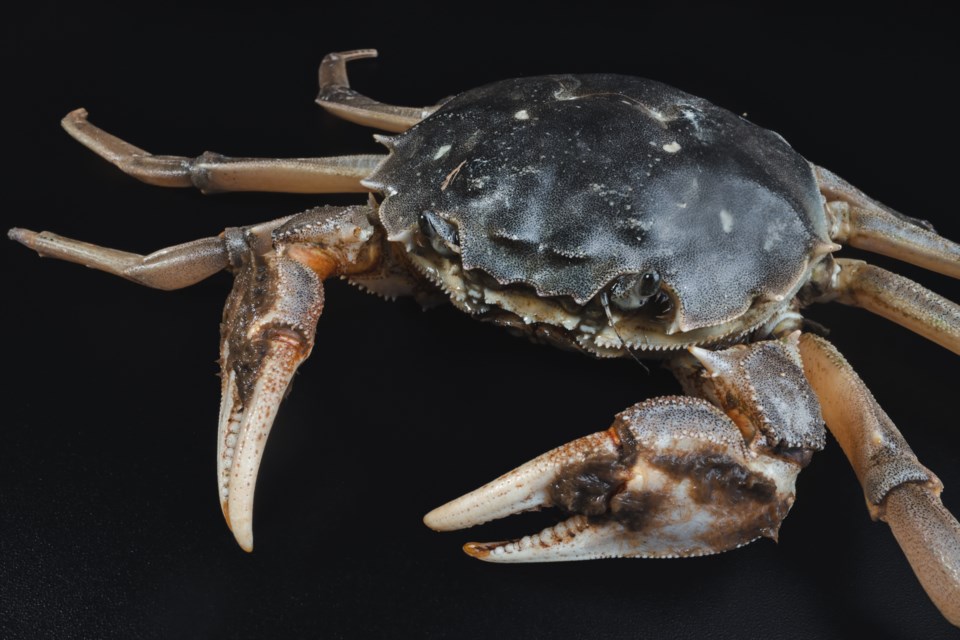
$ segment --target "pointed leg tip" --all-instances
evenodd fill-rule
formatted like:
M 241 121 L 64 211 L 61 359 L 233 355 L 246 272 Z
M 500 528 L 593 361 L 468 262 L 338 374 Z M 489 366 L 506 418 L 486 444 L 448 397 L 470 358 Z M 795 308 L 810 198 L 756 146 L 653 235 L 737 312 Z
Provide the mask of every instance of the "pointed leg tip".
M 26 229 L 13 227 L 13 228 L 9 229 L 7 234 L 9 239 L 16 241 L 28 247 L 32 246 L 33 239 L 38 235 L 36 232 Z
M 87 122 L 88 118 L 88 113 L 86 109 L 81 107 L 73 110 L 66 114 L 61 120 L 61 126 L 68 131 L 75 129 L 77 125 Z
M 85 108 L 82 107 L 69 111 L 64 118 L 64 120 L 82 120 L 88 118 L 88 112 Z
M 366 48 L 364 49 L 359 49 L 342 52 L 338 54 L 346 60 L 362 59 L 367 58 L 374 58 L 378 57 L 378 50 L 374 48 Z
M 8 238 L 35 250 L 36 240 L 42 233 L 28 229 L 15 227 L 8 230 Z

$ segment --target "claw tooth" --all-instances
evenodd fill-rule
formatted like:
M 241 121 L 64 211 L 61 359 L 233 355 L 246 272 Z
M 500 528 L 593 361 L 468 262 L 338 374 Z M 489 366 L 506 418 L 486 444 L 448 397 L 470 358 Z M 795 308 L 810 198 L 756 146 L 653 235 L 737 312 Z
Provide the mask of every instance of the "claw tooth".
M 618 452 L 617 444 L 609 432 L 605 431 L 589 435 L 556 448 L 526 463 L 478 489 L 433 510 L 424 517 L 424 523 L 433 530 L 444 531 L 466 528 L 525 511 L 533 510 L 550 505 L 548 489 L 560 470 L 564 467 L 602 453 L 612 454 Z
M 222 376 L 222 388 L 220 413 L 218 421 L 218 446 L 217 457 L 218 461 L 217 470 L 218 492 L 220 497 L 221 507 L 228 526 L 230 525 L 227 504 L 227 499 L 229 495 L 229 476 L 233 463 L 233 455 L 228 453 L 227 437 L 231 435 L 236 435 L 240 425 L 239 398 L 236 381 L 236 373 L 231 370 Z
M 284 340 L 276 340 L 270 342 L 255 384 L 245 399 L 241 398 L 235 372 L 231 370 L 224 380 L 218 444 L 218 481 L 222 509 L 228 526 L 243 549 L 251 552 L 253 548 L 252 524 L 254 491 L 266 441 L 272 427 L 277 410 L 297 367 L 305 356 L 301 347 Z
M 589 557 L 598 557 L 596 544 L 611 536 L 604 532 L 604 527 L 593 527 L 585 516 L 576 515 L 538 533 L 514 540 L 508 541 L 481 543 L 473 542 L 465 544 L 463 548 L 468 555 L 488 562 L 509 563 L 544 562 L 585 559 Z M 609 546 L 610 555 L 617 555 L 622 551 L 615 546 Z

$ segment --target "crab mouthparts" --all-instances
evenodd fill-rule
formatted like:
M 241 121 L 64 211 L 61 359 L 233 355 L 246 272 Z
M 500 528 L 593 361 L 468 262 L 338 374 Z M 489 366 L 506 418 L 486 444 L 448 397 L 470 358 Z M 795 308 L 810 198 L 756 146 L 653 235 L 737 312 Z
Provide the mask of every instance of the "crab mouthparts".
M 739 431 L 726 415 L 705 401 L 676 398 L 662 398 L 642 403 L 620 414 L 611 428 L 571 442 L 538 457 L 482 487 L 428 513 L 423 522 L 439 532 L 464 528 L 525 511 L 555 506 L 570 517 L 538 533 L 509 541 L 465 544 L 464 551 L 473 557 L 492 562 L 540 562 L 619 557 L 669 557 L 706 555 L 734 548 L 763 536 L 774 538 L 793 501 L 794 481 L 800 466 L 787 461 L 755 456 L 746 449 Z

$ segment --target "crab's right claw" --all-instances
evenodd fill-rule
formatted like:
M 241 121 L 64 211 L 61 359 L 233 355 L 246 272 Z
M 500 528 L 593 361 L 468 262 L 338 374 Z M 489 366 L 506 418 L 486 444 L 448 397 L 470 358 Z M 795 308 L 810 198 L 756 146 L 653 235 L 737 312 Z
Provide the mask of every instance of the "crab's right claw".
M 704 400 L 681 397 L 665 397 L 641 403 L 619 414 L 611 429 L 581 438 L 540 456 L 487 485 L 429 513 L 423 521 L 434 530 L 461 529 L 515 513 L 554 506 L 571 516 L 564 521 L 537 534 L 512 541 L 466 544 L 465 551 L 476 558 L 497 562 L 530 562 L 587 559 L 606 557 L 665 557 L 705 555 L 740 546 L 762 536 L 776 538 L 780 523 L 793 503 L 795 478 L 801 467 L 798 461 L 749 450 L 739 429 L 727 415 Z
M 218 441 L 218 487 L 224 516 L 237 541 L 245 551 L 253 549 L 252 519 L 254 491 L 265 444 L 278 409 L 297 368 L 309 355 L 313 345 L 316 325 L 323 308 L 323 287 L 319 275 L 299 261 L 273 255 L 260 256 L 250 252 L 250 262 L 237 270 L 235 284 L 225 308 L 221 334 L 221 363 L 222 389 Z
M 370 221 L 375 212 L 367 206 L 318 207 L 268 225 L 226 230 L 223 240 L 230 249 L 230 263 L 236 279 L 225 308 L 221 328 L 221 364 L 222 390 L 218 442 L 218 485 L 223 513 L 240 546 L 249 552 L 253 546 L 252 521 L 254 490 L 264 447 L 276 414 L 297 369 L 313 349 L 316 326 L 324 306 L 323 280 L 334 275 L 375 274 L 380 261 L 379 243 Z

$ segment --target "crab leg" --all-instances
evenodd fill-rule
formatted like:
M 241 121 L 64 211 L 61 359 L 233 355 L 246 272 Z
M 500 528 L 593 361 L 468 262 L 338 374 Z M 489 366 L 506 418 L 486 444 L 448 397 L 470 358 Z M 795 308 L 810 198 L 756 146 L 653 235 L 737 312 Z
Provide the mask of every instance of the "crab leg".
M 167 248 L 146 256 L 109 249 L 52 234 L 21 229 L 10 229 L 9 236 L 43 255 L 62 259 L 105 271 L 153 288 L 170 289 L 185 287 L 226 268 L 234 272 L 235 282 L 225 308 L 221 332 L 222 393 L 218 440 L 218 485 L 223 513 L 241 547 L 249 551 L 253 546 L 252 525 L 253 493 L 264 445 L 277 411 L 298 366 L 309 356 L 324 300 L 323 279 L 333 276 L 375 273 L 381 261 L 381 250 L 370 221 L 375 214 L 369 206 L 315 208 L 297 215 L 254 226 L 228 229 L 221 235 Z
M 168 187 L 195 187 L 206 193 L 234 191 L 257 191 L 299 193 L 327 193 L 366 192 L 359 182 L 369 175 L 384 156 L 378 155 L 357 155 L 326 158 L 263 159 L 255 158 L 231 158 L 208 151 L 195 159 L 179 156 L 155 156 L 106 132 L 87 121 L 87 110 L 78 109 L 69 113 L 62 121 L 63 128 L 76 140 L 133 177 L 152 185 Z
M 42 257 L 51 257 L 80 264 L 125 278 L 142 285 L 165 290 L 179 289 L 196 283 L 226 268 L 230 262 L 223 237 L 210 237 L 162 249 L 145 256 L 104 247 L 64 237 L 47 231 L 37 232 L 20 228 L 13 228 L 8 231 L 8 237 L 34 250 Z
M 320 91 L 316 100 L 319 105 L 332 114 L 355 123 L 392 132 L 402 132 L 408 129 L 433 112 L 436 107 L 415 108 L 390 105 L 382 103 L 362 95 L 351 89 L 346 70 L 346 63 L 352 60 L 377 57 L 377 51 L 373 49 L 363 49 L 337 53 L 331 53 L 325 56 L 319 69 Z
M 192 285 L 240 261 L 251 242 L 262 252 L 269 249 L 271 231 L 289 220 L 290 216 L 242 229 L 230 228 L 219 236 L 200 239 L 158 250 L 146 256 L 91 244 L 46 231 L 38 232 L 21 228 L 13 228 L 8 231 L 8 237 L 34 250 L 42 257 L 50 257 L 78 264 L 122 277 L 141 285 L 163 290 L 174 290 Z
M 820 167 L 814 167 L 821 190 L 828 200 L 827 209 L 832 219 L 831 238 L 837 242 L 891 257 L 960 279 L 960 245 L 938 235 L 929 223 L 903 215 L 875 201 L 833 173 Z
M 425 515 L 425 524 L 440 531 L 472 526 L 510 514 L 543 507 L 557 507 L 571 517 L 538 534 L 511 541 L 467 544 L 464 551 L 478 558 L 498 562 L 531 562 L 616 557 L 668 557 L 704 555 L 738 547 L 762 536 L 774 538 L 793 501 L 795 476 L 809 459 L 809 453 L 823 446 L 822 422 L 816 400 L 802 375 L 795 335 L 786 340 L 758 343 L 717 352 L 692 349 L 701 366 L 690 360 L 706 396 L 725 399 L 718 405 L 699 398 L 668 397 L 645 401 L 619 414 L 611 428 L 556 448 L 492 482 Z
M 933 602 L 951 623 L 960 626 L 960 524 L 944 507 L 939 497 L 943 486 L 933 473 L 921 465 L 891 420 L 879 406 L 855 371 L 828 341 L 807 333 L 800 339 L 800 349 L 807 378 L 820 400 L 826 424 L 841 445 L 864 489 L 867 505 L 872 517 L 888 523 L 921 583 Z
M 899 324 L 960 355 L 960 306 L 930 291 L 909 279 L 861 261 L 846 259 L 837 259 L 825 267 L 831 272 L 818 274 L 824 293 L 817 300 L 836 300 L 845 304 L 861 307 Z

